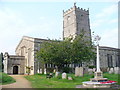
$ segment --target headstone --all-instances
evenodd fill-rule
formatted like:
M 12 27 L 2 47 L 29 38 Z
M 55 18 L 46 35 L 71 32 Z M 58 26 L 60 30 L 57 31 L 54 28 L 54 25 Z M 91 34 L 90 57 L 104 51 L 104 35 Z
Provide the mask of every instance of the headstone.
M 88 74 L 88 67 L 85 67 L 84 70 L 84 74 Z
M 110 70 L 109 66 L 107 69 L 107 72 L 111 71 Z
M 114 73 L 114 69 L 112 68 L 110 68 L 109 74 L 110 74 Z
M 67 74 L 66 73 L 62 73 L 62 79 L 66 79 L 67 78 Z
M 54 68 L 53 73 L 56 73 L 56 69 L 55 70 Z
M 42 74 L 42 69 L 40 69 L 40 74 Z
M 83 68 L 84 67 L 76 67 L 75 70 L 75 76 L 83 76 L 84 74 L 84 72 L 82 71 L 84 71 Z
M 75 71 L 75 76 L 79 76 L 80 71 L 78 66 L 77 68 L 76 66 Z
M 90 74 L 93 74 L 93 69 L 88 69 L 88 73 Z
M 46 67 L 44 70 L 44 74 L 46 74 Z
M 80 76 L 83 76 L 85 74 L 83 73 L 84 71 L 83 67 L 80 67 Z
M 73 80 L 72 77 L 71 78 L 69 75 L 68 80 Z
M 109 68 L 105 67 L 101 67 L 101 70 L 103 73 L 108 71 L 106 70 Z
M 55 75 L 55 77 L 58 77 L 60 73 L 61 72 L 56 72 Z
M 40 73 L 40 70 L 38 68 L 37 73 Z
M 118 67 L 114 67 L 114 74 L 120 74 L 120 68 Z
M 96 70 L 96 68 L 93 68 L 93 72 L 97 71 Z

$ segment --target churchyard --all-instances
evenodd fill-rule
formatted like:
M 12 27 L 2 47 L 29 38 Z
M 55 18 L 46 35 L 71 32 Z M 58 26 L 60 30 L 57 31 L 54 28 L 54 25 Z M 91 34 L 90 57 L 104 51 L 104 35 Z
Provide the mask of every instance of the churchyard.
M 92 75 L 86 75 L 88 74 L 84 75 L 84 77 L 76 77 L 72 74 L 67 74 L 73 78 L 73 80 L 63 79 L 62 78 L 60 75 L 57 79 L 57 77 L 49 78 L 51 79 L 46 78 L 46 75 L 38 74 L 36 75 L 26 76 L 25 78 L 31 82 L 32 83 L 32 87 L 35 88 L 74 88 L 78 85 L 82 85 L 83 80 L 84 81 L 88 81 L 89 79 L 94 77 L 93 73 Z M 118 81 L 118 75 L 114 74 L 111 74 L 105 73 L 104 76 L 105 77 L 109 79 L 114 81 Z
M 49 74 L 44 73 L 46 74 L 39 74 L 26 76 L 24 77 L 32 83 L 32 87 L 35 88 L 76 88 L 77 85 L 82 85 L 82 82 L 87 81 L 89 81 L 90 78 L 94 78 L 94 70 L 96 69 L 92 68 L 94 69 L 85 69 L 81 67 L 76 67 L 75 69 L 75 73 L 67 73 L 63 72 L 62 74 L 62 72 L 60 73 L 56 72 L 58 73 L 52 73 L 52 77 L 50 77 L 50 78 L 46 76 Z M 117 73 L 116 75 L 115 72 L 116 74 L 115 68 L 112 73 L 112 71 L 106 72 L 103 73 L 104 78 L 108 78 L 108 79 L 113 81 L 117 81 L 117 85 L 118 83 L 120 86 L 120 76 L 119 76 L 120 74 Z

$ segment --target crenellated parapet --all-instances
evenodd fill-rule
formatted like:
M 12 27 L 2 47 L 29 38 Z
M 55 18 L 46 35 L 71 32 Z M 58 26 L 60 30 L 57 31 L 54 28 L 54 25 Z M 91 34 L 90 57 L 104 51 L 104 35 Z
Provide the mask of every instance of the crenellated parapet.
M 65 11 L 63 9 L 63 15 L 66 15 L 74 11 L 75 11 L 76 7 L 75 5 L 74 7 L 72 7 L 69 9 Z
M 88 10 L 75 6 L 74 6 L 69 9 L 65 11 L 63 9 L 63 14 L 64 16 L 74 11 L 86 12 L 84 13 L 89 14 L 89 8 Z

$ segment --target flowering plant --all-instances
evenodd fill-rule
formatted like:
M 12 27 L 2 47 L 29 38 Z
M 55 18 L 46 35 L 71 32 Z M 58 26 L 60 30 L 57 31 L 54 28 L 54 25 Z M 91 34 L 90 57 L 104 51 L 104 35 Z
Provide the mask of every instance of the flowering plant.
M 105 82 L 100 82 L 101 84 L 112 83 L 116 83 L 116 81 L 109 80 Z

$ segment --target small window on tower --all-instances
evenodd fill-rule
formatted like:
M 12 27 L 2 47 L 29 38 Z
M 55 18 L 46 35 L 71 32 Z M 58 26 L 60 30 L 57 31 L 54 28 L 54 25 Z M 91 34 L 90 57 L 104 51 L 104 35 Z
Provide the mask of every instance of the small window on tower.
M 69 17 L 68 15 L 67 20 L 70 20 L 70 16 Z

